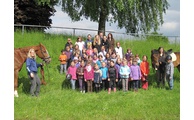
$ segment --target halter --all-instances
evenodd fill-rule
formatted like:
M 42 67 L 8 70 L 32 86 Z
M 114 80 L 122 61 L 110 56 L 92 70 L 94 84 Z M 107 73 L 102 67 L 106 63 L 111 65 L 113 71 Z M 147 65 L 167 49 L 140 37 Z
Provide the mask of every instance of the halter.
M 42 49 L 42 46 L 40 44 L 40 49 L 42 54 L 44 58 L 43 57 L 43 61 L 47 61 L 45 60 L 51 58 L 50 55 L 49 57 L 45 57 Z M 49 55 L 48 52 L 46 49 L 48 55 Z

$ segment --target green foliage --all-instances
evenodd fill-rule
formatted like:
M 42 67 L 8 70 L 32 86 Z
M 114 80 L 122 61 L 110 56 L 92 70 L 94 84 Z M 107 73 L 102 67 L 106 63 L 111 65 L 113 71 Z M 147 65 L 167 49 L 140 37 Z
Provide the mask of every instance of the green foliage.
M 166 36 L 162 36 L 162 35 L 155 32 L 153 33 L 149 34 L 151 35 L 146 36 L 146 40 L 149 42 L 150 41 L 156 41 L 160 43 L 160 42 L 169 43 L 169 41 L 167 37 Z
M 133 119 L 142 120 L 162 120 L 166 119 L 171 120 L 175 120 L 180 119 L 180 74 L 175 68 L 174 81 L 174 89 L 171 91 L 164 89 L 156 88 L 155 74 L 152 69 L 150 70 L 149 81 L 149 90 L 145 91 L 140 89 L 138 93 L 135 93 L 131 91 L 128 92 L 118 91 L 115 93 L 108 94 L 107 91 L 102 91 L 98 94 L 94 93 L 88 94 L 90 93 L 81 94 L 77 88 L 75 91 L 71 90 L 69 81 L 65 81 L 65 74 L 60 75 L 59 70 L 60 61 L 59 63 L 58 58 L 61 52 L 60 52 L 64 47 L 68 37 L 69 37 L 73 40 L 74 44 L 77 38 L 78 37 L 69 35 L 64 35 L 46 34 L 38 32 L 25 32 L 22 36 L 22 32 L 14 32 L 14 48 L 36 45 L 40 42 L 45 45 L 51 57 L 51 63 L 45 66 L 45 79 L 48 85 L 44 86 L 44 85 L 41 86 L 40 97 L 36 98 L 32 98 L 29 93 L 30 85 L 28 77 L 26 73 L 25 64 L 19 74 L 19 87 L 18 91 L 19 95 L 19 98 L 14 98 L 14 120 L 20 120 L 24 119 L 33 120 L 91 120 L 108 120 L 112 119 L 119 120 L 135 120 Z M 134 55 L 137 53 L 141 56 L 145 54 L 148 56 L 149 64 L 150 60 L 151 49 L 157 48 L 162 45 L 166 49 L 172 48 L 175 52 L 180 50 L 180 45 L 171 44 L 167 44 L 163 42 L 159 43 L 156 41 L 125 40 L 118 40 L 123 48 L 125 53 L 127 48 L 131 48 Z M 38 57 L 37 59 L 38 62 L 42 62 Z
M 56 11 L 53 6 L 57 4 L 57 1 L 49 0 L 50 1 L 48 4 L 48 0 L 39 1 L 35 0 L 28 0 L 22 1 L 18 0 L 14 0 L 14 24 L 20 24 L 35 25 L 50 26 L 52 24 L 52 20 L 50 18 Z M 43 31 L 43 30 L 48 27 L 40 28 L 34 28 L 28 27 L 25 29 L 29 30 L 36 29 Z M 44 1 L 46 2 L 43 2 Z
M 133 33 L 144 32 L 146 33 L 153 29 L 154 29 L 155 32 L 162 23 L 163 25 L 163 13 L 165 13 L 168 8 L 169 4 L 167 0 L 140 0 L 142 1 L 134 0 L 83 0 L 62 0 L 62 10 L 68 14 L 71 18 L 74 21 L 78 21 L 82 19 L 82 17 L 86 17 L 84 18 L 89 19 L 92 21 L 100 23 L 99 24 L 99 31 L 101 30 L 105 30 L 104 26 L 103 26 L 106 21 L 110 21 L 110 22 L 114 23 L 118 22 L 118 27 L 121 28 L 125 28 L 127 33 Z

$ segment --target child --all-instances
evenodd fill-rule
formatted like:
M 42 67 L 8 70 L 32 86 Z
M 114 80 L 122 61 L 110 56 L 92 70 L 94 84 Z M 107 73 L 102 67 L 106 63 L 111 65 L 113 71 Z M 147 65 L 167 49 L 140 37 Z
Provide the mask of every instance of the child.
M 115 64 L 113 60 L 111 60 L 110 63 L 110 67 L 108 69 L 108 80 L 109 84 L 108 89 L 108 94 L 110 94 L 112 85 L 113 85 L 114 92 L 116 92 L 116 82 L 118 82 L 118 71 L 116 67 L 115 68 Z
M 94 71 L 93 67 L 92 67 L 90 62 L 87 62 L 87 64 L 84 69 L 84 78 L 86 83 L 87 81 L 87 92 L 92 92 L 93 90 L 93 85 L 92 81 L 94 80 Z
M 61 55 L 59 56 L 60 66 L 60 74 L 62 74 L 64 70 L 65 74 L 66 72 L 67 65 L 66 67 L 67 60 L 67 57 L 65 53 L 65 50 L 61 50 Z
M 142 88 L 145 90 L 149 89 L 148 88 L 148 80 L 147 80 L 149 72 L 149 64 L 147 60 L 147 56 L 145 55 L 143 55 L 142 60 L 143 60 L 140 64 L 140 68 L 142 77 L 141 78 L 142 84 Z
M 88 45 L 88 47 L 86 51 L 86 53 L 89 57 L 89 55 L 93 56 L 93 52 L 92 45 Z
M 140 63 L 142 62 L 140 59 L 138 54 L 136 54 L 135 57 L 137 61 L 137 63 L 140 67 Z
M 105 90 L 107 89 L 107 82 L 108 68 L 106 67 L 106 63 L 104 62 L 100 63 L 102 64 L 102 67 L 100 69 L 102 72 L 102 89 Z
M 95 64 L 98 60 L 97 54 L 94 54 L 93 57 L 93 61 Z
M 120 69 L 121 65 L 122 66 L 121 62 L 122 64 L 122 61 L 119 57 L 116 61 L 116 64 L 115 65 L 118 71 L 118 82 L 116 83 L 117 85 L 117 87 L 120 91 L 122 88 L 122 82 L 120 76 L 120 71 L 119 73 Z
M 167 56 L 166 57 L 166 62 L 167 62 L 165 67 L 166 71 L 165 69 L 166 73 L 165 72 L 166 76 L 166 80 L 168 81 L 168 84 L 171 91 L 173 88 L 173 79 L 174 69 L 174 65 L 172 61 L 172 57 L 169 55 Z
M 136 54 L 135 57 L 137 61 L 137 65 L 140 66 L 140 64 L 142 61 L 140 59 L 138 54 Z M 140 82 L 138 84 L 138 88 L 141 88 L 141 80 L 137 81 Z
M 99 67 L 100 69 L 101 67 L 101 62 L 103 62 L 103 56 L 102 55 L 98 55 L 98 61 L 96 63 Z
M 67 57 L 67 69 L 69 67 L 71 62 L 72 52 L 70 52 L 70 47 L 68 45 L 66 48 L 65 54 Z
M 67 74 L 71 74 L 72 75 L 71 82 L 72 89 L 75 90 L 75 84 L 77 79 L 76 72 L 77 67 L 76 69 L 75 64 L 73 60 L 71 63 L 71 64 L 68 69 Z
M 138 82 L 141 78 L 141 73 L 140 68 L 137 64 L 137 60 L 135 59 L 134 58 L 132 66 L 130 66 L 130 71 L 131 69 L 130 75 L 131 79 L 133 82 L 133 86 L 134 92 L 138 92 L 138 83 L 140 82 Z
M 115 61 L 114 62 L 115 64 L 117 59 L 116 52 L 113 52 L 111 56 L 111 60 Z
M 95 63 L 94 70 L 94 78 L 95 90 L 97 94 L 100 90 L 100 85 L 102 82 L 102 77 L 101 79 L 102 75 L 102 71 L 100 70 L 98 65 L 96 64 Z
M 127 92 L 128 90 L 128 80 L 130 72 L 130 69 L 128 65 L 127 64 L 127 60 L 124 60 L 123 62 L 123 66 L 120 67 L 120 71 L 119 71 L 122 82 L 122 88 L 124 92 Z
M 76 69 L 77 68 L 80 66 L 80 65 L 78 61 L 78 58 L 76 57 L 75 56 L 73 60 L 75 64 Z
M 85 87 L 84 74 L 84 70 L 85 64 L 84 60 L 81 60 L 80 65 L 77 69 L 76 71 L 78 80 L 79 81 L 79 85 L 80 91 L 81 93 L 85 93 Z
M 125 57 L 129 62 L 131 55 L 132 57 L 132 53 L 130 48 L 128 48 L 127 51 L 126 55 L 125 53 Z

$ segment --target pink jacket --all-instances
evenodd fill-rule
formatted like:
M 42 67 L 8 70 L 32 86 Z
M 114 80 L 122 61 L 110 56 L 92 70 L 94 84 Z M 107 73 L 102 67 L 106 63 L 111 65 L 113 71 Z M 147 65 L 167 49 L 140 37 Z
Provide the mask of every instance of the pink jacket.
M 76 66 L 72 67 L 73 66 L 69 66 L 67 73 L 72 75 L 72 79 L 77 80 L 76 71 L 77 67 L 76 69 Z
M 84 79 L 89 80 L 94 79 L 94 70 L 92 66 L 90 64 L 88 67 L 87 65 L 84 69 Z

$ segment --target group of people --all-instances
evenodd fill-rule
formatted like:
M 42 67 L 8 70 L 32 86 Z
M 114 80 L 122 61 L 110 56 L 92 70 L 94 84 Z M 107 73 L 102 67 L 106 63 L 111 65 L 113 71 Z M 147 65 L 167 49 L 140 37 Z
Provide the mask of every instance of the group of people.
M 80 92 L 84 93 L 87 92 L 98 92 L 102 90 L 107 90 L 110 95 L 112 89 L 115 93 L 117 89 L 122 90 L 126 93 L 128 90 L 132 90 L 137 93 L 139 88 L 148 89 L 148 76 L 150 71 L 149 68 L 149 64 L 147 60 L 149 58 L 145 55 L 143 55 L 141 60 L 138 54 L 133 55 L 131 49 L 127 49 L 125 54 L 119 42 L 117 42 L 115 47 L 115 41 L 112 34 L 110 33 L 106 37 L 102 32 L 98 35 L 95 35 L 93 41 L 90 34 L 88 34 L 86 42 L 82 40 L 82 37 L 78 37 L 74 45 L 69 37 L 67 41 L 64 48 L 59 56 L 60 66 L 60 72 L 61 74 L 65 73 L 66 75 L 70 75 L 70 81 L 72 89 L 75 90 L 76 88 L 76 81 L 78 81 L 78 85 Z M 41 82 L 38 76 L 37 72 L 38 72 L 37 68 L 44 65 L 36 62 L 36 54 L 34 49 L 30 49 L 27 55 L 28 56 L 26 62 L 26 67 L 31 84 L 30 91 L 31 96 L 39 96 Z M 172 57 L 167 55 L 164 59 L 163 48 L 159 48 L 160 53 L 159 64 L 163 63 L 165 58 L 166 63 L 165 68 L 165 73 L 159 67 L 158 76 L 160 82 L 162 77 L 164 73 L 169 84 L 170 89 L 173 90 L 173 79 L 174 67 L 172 61 Z
M 87 35 L 87 39 L 83 42 L 82 37 L 78 37 L 74 45 L 69 37 L 64 48 L 59 56 L 60 64 L 60 74 L 66 73 L 66 75 L 71 75 L 70 81 L 72 89 L 76 89 L 76 81 L 78 81 L 78 85 L 80 92 L 84 93 L 86 92 L 98 92 L 101 90 L 107 90 L 109 94 L 113 90 L 115 93 L 117 89 L 122 90 L 125 92 L 132 89 L 137 92 L 139 88 L 148 89 L 148 84 L 149 64 L 147 60 L 148 59 L 146 55 L 143 55 L 141 60 L 138 54 L 134 55 L 129 47 L 125 54 L 123 50 L 124 49 L 120 46 L 120 42 L 115 42 L 112 34 L 110 33 L 106 36 L 101 32 L 92 39 L 90 34 Z

